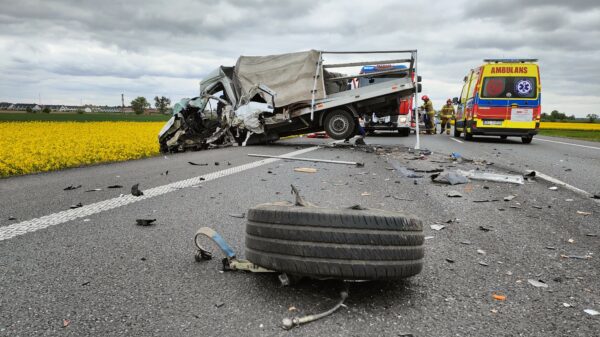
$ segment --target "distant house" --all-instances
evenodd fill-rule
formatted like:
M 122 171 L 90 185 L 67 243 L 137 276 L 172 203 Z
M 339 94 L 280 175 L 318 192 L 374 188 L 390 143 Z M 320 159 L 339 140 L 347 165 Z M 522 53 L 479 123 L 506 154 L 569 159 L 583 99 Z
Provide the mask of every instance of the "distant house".
M 82 107 L 78 106 L 64 105 L 58 110 L 61 112 L 74 112 L 78 110 L 83 110 Z
M 59 111 L 62 106 L 63 105 L 44 105 L 43 108 L 47 108 L 51 110 L 52 111 Z
M 119 106 L 100 106 L 96 108 L 98 112 L 113 113 L 120 113 L 122 110 L 123 109 Z
M 4 102 L 0 102 L 0 110 L 8 110 L 12 104 L 13 103 Z
M 12 104 L 8 109 L 10 110 L 21 111 L 25 111 L 29 108 L 33 111 L 41 111 L 42 109 L 42 107 L 36 104 L 22 103 L 14 103 L 16 104 Z

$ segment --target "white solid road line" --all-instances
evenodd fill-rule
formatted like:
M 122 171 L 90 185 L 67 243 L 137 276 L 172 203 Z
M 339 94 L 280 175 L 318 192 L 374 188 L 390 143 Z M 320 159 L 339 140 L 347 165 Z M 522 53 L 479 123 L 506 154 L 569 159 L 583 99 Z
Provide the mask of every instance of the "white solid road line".
M 279 161 L 281 159 L 275 159 L 271 158 L 257 161 L 215 172 L 179 181 L 145 190 L 143 196 L 137 197 L 130 194 L 98 202 L 75 209 L 71 209 L 2 227 L 0 227 L 0 241 L 10 239 L 14 237 L 73 220 L 130 204 L 185 188 L 190 187 L 206 182 L 238 173 L 264 165 Z M 302 154 L 318 149 L 320 147 L 311 147 L 282 155 L 285 156 L 294 156 Z
M 575 146 L 580 147 L 593 149 L 600 150 L 600 147 L 598 147 L 583 145 L 577 144 L 564 142 L 551 140 L 539 138 L 540 137 L 536 137 L 535 140 L 548 142 L 561 144 Z
M 450 139 L 459 143 L 464 143 L 464 142 L 460 140 L 453 137 L 450 138 Z
M 586 191 L 564 182 L 560 180 L 547 175 L 540 172 L 539 171 L 533 171 L 534 173 L 535 172 L 535 177 L 546 181 L 551 183 L 562 187 L 587 197 L 591 197 L 594 196 L 590 193 Z M 532 171 L 528 169 L 527 173 L 531 173 Z M 600 202 L 600 200 L 594 199 L 594 201 L 599 202 Z

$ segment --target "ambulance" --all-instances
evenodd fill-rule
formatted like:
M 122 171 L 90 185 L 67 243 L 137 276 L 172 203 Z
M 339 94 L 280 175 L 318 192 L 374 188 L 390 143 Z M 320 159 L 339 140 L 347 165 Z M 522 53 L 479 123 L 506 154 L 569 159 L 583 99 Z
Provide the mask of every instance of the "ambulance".
M 541 113 L 541 87 L 539 67 L 536 59 L 486 59 L 484 64 L 471 70 L 465 77 L 460 97 L 455 97 L 453 101 L 457 106 L 457 110 L 455 122 L 454 137 L 460 137 L 463 133 L 465 140 L 472 140 L 473 135 L 498 136 L 502 139 L 509 137 L 521 137 L 523 143 L 529 144 L 538 132 Z

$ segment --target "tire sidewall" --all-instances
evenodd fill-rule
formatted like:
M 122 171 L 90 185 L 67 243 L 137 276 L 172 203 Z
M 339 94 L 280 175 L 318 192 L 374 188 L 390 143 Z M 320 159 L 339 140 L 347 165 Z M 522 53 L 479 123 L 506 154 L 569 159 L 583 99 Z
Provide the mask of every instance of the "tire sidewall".
M 335 110 L 327 114 L 324 121 L 324 128 L 330 137 L 337 140 L 345 139 L 351 137 L 355 133 L 356 127 L 356 121 L 352 114 L 344 110 Z

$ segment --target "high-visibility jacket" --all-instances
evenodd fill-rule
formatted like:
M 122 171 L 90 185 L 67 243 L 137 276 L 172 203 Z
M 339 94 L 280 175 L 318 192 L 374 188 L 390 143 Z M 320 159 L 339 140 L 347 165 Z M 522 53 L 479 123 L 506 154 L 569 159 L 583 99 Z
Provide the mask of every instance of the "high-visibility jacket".
M 445 104 L 440 111 L 440 117 L 443 118 L 451 118 L 454 116 L 455 112 L 454 107 L 451 105 Z
M 432 104 L 431 100 L 428 100 L 420 107 L 425 110 L 427 114 L 435 113 L 435 111 Z

